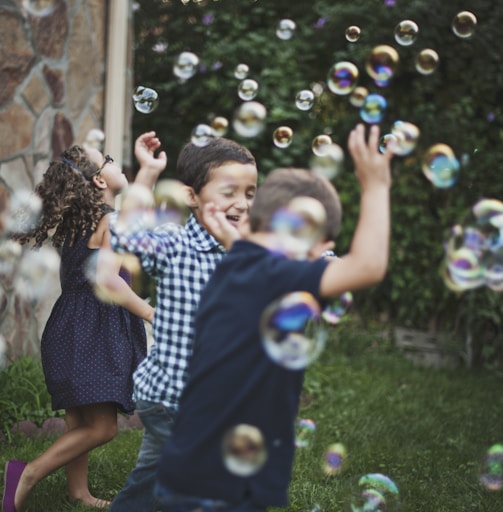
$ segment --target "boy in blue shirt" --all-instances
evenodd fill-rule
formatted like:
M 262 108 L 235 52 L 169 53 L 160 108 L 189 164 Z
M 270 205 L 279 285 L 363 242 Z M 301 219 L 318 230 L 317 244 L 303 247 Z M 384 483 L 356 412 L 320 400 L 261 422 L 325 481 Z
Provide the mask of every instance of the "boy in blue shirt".
M 154 343 L 148 354 L 133 375 L 136 410 L 145 428 L 136 465 L 129 475 L 124 487 L 112 502 L 111 511 L 139 512 L 153 509 L 153 493 L 157 464 L 164 442 L 170 434 L 180 395 L 187 377 L 187 363 L 192 351 L 194 318 L 202 289 L 225 252 L 219 242 L 204 227 L 201 212 L 207 203 L 217 204 L 224 213 L 225 223 L 234 228 L 247 216 L 256 192 L 258 174 L 254 157 L 246 148 L 229 139 L 217 138 L 202 148 L 190 143 L 184 145 L 177 162 L 177 178 L 186 185 L 191 214 L 184 226 L 161 227 L 154 231 L 143 229 L 122 232 L 119 228 L 120 214 L 116 226 L 111 226 L 111 246 L 117 252 L 128 252 L 138 256 L 142 267 L 156 282 L 156 304 L 153 322 Z M 151 174 L 142 179 L 144 184 L 153 178 Z
M 339 258 L 319 258 L 325 251 L 332 248 L 341 220 L 339 196 L 329 182 L 306 170 L 282 168 L 271 173 L 260 187 L 249 216 L 249 230 L 242 240 L 236 241 L 225 259 L 221 261 L 204 290 L 196 318 L 194 350 L 189 367 L 189 378 L 182 395 L 176 420 L 159 462 L 155 511 L 169 512 L 210 511 L 263 511 L 269 506 L 287 506 L 287 494 L 294 454 L 294 425 L 304 371 L 287 369 L 271 360 L 263 349 L 259 325 L 262 313 L 273 301 L 291 292 L 309 292 L 320 304 L 347 291 L 366 287 L 382 280 L 387 269 L 390 227 L 390 153 L 382 154 L 378 150 L 379 128 L 372 125 L 367 143 L 364 125 L 358 125 L 350 134 L 348 144 L 362 192 L 359 221 L 348 254 Z M 326 212 L 323 239 L 311 246 L 307 259 L 293 259 L 277 251 L 277 236 L 270 229 L 271 217 L 280 208 L 287 207 L 293 198 L 309 196 L 321 202 Z M 237 453 L 243 453 L 251 460 L 260 460 L 261 467 L 240 474 L 230 470 L 223 457 L 222 448 L 225 437 L 236 426 L 246 427 L 250 434 L 247 442 L 235 448 Z M 218 208 L 208 204 L 206 223 L 216 226 L 212 231 L 228 240 L 229 231 Z M 261 447 L 253 433 L 262 435 L 263 453 L 258 453 Z

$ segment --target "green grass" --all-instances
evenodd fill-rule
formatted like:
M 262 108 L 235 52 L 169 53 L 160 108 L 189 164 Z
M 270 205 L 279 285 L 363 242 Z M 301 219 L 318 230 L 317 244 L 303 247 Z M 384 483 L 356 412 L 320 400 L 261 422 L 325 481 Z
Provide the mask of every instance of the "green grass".
M 503 510 L 503 491 L 488 491 L 479 484 L 480 463 L 489 446 L 503 442 L 503 379 L 501 374 L 464 370 L 434 370 L 415 367 L 390 347 L 388 342 L 376 335 L 363 333 L 351 334 L 347 328 L 328 344 L 321 358 L 308 368 L 299 417 L 312 419 L 317 425 L 312 446 L 298 449 L 290 491 L 290 511 L 311 512 L 315 507 L 322 511 L 336 512 L 348 510 L 359 478 L 368 473 L 382 473 L 392 479 L 399 488 L 402 512 L 427 512 L 490 511 Z M 104 498 L 112 498 L 123 484 L 136 459 L 140 441 L 140 431 L 121 432 L 112 442 L 90 453 L 90 488 L 95 495 Z M 67 503 L 64 498 L 66 492 L 64 473 L 61 469 L 41 482 L 31 496 L 26 511 L 82 511 L 87 509 Z M 0 442 L 0 471 L 9 458 L 32 459 L 49 445 L 48 440 L 29 440 L 18 435 Z M 342 471 L 334 476 L 326 476 L 321 469 L 321 459 L 326 446 L 337 442 L 345 445 L 348 456 Z

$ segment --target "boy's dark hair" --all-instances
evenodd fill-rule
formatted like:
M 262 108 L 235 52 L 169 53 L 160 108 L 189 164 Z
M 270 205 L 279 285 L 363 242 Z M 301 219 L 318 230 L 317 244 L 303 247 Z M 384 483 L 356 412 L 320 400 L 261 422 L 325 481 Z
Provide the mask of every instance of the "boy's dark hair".
M 243 146 L 232 140 L 220 137 L 212 139 L 206 146 L 200 147 L 190 142 L 185 145 L 179 155 L 177 162 L 177 173 L 178 179 L 187 185 L 193 188 L 197 195 L 210 179 L 210 174 L 212 170 L 225 164 L 231 162 L 237 162 L 243 164 L 251 164 L 256 165 L 255 159 L 249 150 Z
M 271 218 L 278 209 L 287 207 L 291 200 L 300 196 L 307 196 L 317 199 L 324 206 L 326 213 L 326 241 L 336 240 L 340 227 L 342 218 L 342 209 L 339 197 L 335 189 L 328 180 L 305 169 L 291 168 L 281 168 L 273 171 L 268 175 L 257 191 L 250 213 L 250 228 L 252 232 L 265 231 L 270 231 Z

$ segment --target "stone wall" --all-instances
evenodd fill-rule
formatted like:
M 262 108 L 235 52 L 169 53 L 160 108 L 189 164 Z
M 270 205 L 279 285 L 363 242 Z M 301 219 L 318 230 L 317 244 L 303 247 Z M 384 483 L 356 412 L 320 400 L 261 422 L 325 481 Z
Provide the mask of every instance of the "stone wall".
M 58 0 L 39 2 L 28 2 L 20 0 L 5 0 L 0 3 L 0 187 L 6 189 L 8 194 L 20 189 L 32 189 L 40 179 L 51 160 L 73 143 L 83 144 L 90 129 L 103 129 L 106 58 L 107 0 Z M 55 274 L 53 289 L 48 289 L 43 300 L 28 304 L 17 296 L 11 286 L 9 276 L 0 276 L 0 332 L 8 346 L 9 360 L 19 354 L 37 353 L 39 338 L 49 311 L 59 291 L 59 279 Z M 43 12 L 30 11 L 30 5 L 45 7 Z M 121 73 L 130 74 L 131 68 Z M 129 1 L 123 0 L 126 9 Z

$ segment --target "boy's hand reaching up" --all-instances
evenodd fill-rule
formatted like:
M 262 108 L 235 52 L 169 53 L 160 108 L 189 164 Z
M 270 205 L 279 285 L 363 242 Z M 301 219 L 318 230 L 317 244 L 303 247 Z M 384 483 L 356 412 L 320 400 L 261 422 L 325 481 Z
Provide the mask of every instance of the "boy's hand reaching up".
M 358 124 L 351 132 L 348 139 L 348 148 L 354 163 L 355 173 L 363 190 L 376 185 L 384 185 L 389 188 L 391 184 L 390 161 L 393 155 L 390 149 L 383 154 L 379 151 L 379 145 L 380 131 L 378 125 L 372 125 L 369 132 L 368 143 L 365 139 L 365 128 L 363 124 Z
M 202 221 L 204 226 L 210 234 L 220 242 L 224 246 L 226 250 L 229 250 L 235 240 L 242 238 L 241 234 L 239 229 L 230 224 L 226 217 L 225 213 L 218 209 L 214 203 L 209 202 L 204 207 L 202 211 Z
M 140 165 L 140 169 L 135 179 L 135 183 L 140 183 L 148 187 L 152 188 L 155 184 L 159 176 L 166 166 L 167 162 L 167 155 L 163 150 L 155 157 L 155 151 L 160 147 L 161 143 L 153 130 L 142 134 L 136 139 L 134 149 L 135 155 Z

